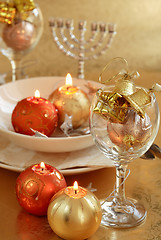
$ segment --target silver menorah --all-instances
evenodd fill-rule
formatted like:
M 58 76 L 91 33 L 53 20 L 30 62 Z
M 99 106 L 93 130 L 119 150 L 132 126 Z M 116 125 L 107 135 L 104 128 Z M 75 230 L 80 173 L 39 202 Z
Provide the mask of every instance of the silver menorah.
M 79 38 L 76 37 L 73 32 L 74 28 L 73 24 L 73 20 L 58 19 L 50 18 L 49 23 L 54 41 L 55 41 L 59 49 L 66 55 L 78 60 L 78 78 L 83 79 L 84 79 L 84 64 L 86 60 L 88 60 L 95 59 L 104 54 L 111 45 L 112 43 L 113 38 L 116 33 L 115 28 L 116 30 L 116 24 L 108 23 L 109 24 L 103 23 L 91 23 L 91 36 L 86 41 L 85 39 L 86 25 L 86 21 L 79 21 L 78 26 L 79 34 Z

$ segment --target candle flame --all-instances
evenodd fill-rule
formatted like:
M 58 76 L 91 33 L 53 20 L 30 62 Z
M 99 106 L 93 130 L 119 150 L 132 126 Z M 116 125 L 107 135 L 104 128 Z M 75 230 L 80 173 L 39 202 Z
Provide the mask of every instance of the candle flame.
M 36 90 L 34 95 L 36 98 L 40 98 L 40 94 L 39 90 Z
M 69 72 L 66 76 L 66 85 L 68 85 L 72 86 L 72 78 Z
M 78 190 L 78 182 L 76 180 L 73 185 L 74 190 Z
M 40 165 L 41 168 L 44 169 L 45 169 L 45 165 L 44 162 L 41 162 Z

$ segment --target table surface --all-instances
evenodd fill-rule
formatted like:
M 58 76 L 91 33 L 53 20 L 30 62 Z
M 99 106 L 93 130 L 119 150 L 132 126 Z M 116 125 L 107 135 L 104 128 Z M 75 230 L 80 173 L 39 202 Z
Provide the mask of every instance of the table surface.
M 154 160 L 146 160 L 140 158 L 129 164 L 129 168 L 131 172 L 130 175 L 126 181 L 126 196 L 134 198 L 140 201 L 144 205 L 148 212 L 147 218 L 144 223 L 137 227 L 128 229 L 120 230 L 113 229 L 100 226 L 96 233 L 89 239 L 94 240 L 121 240 L 125 239 L 136 240 L 157 240 L 161 239 L 161 159 L 157 158 Z M 25 212 L 20 206 L 17 201 L 15 191 L 15 183 L 19 173 L 0 168 L 0 239 L 7 240 L 50 240 L 61 239 L 53 233 L 49 225 L 46 217 L 39 217 L 33 216 Z M 106 197 L 112 192 L 115 181 L 115 168 L 106 168 L 103 169 L 76 175 L 65 176 L 68 185 L 72 185 L 75 179 L 77 180 L 81 186 L 87 187 L 89 183 L 92 183 L 92 187 L 98 189 L 95 193 L 99 199 Z M 144 86 L 150 87 L 155 82 L 161 83 L 161 73 L 142 72 L 140 83 Z M 161 128 L 154 143 L 159 145 L 161 142 Z M 157 93 L 157 99 L 161 110 L 161 94 Z

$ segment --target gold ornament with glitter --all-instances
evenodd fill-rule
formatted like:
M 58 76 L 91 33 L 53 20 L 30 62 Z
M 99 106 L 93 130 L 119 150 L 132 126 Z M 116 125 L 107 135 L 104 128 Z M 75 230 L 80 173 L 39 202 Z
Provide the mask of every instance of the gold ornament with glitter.
M 0 2 L 0 22 L 4 23 L 11 24 L 15 16 L 16 10 L 14 6 L 13 5 L 13 4 L 4 3 Z
M 103 116 L 114 120 L 118 120 L 118 121 L 123 123 L 125 121 L 126 113 L 125 108 L 128 107 L 128 103 L 124 97 L 118 93 L 112 93 L 104 91 L 101 89 L 100 88 L 97 92 L 98 100 L 93 111 L 97 113 L 103 114 L 101 115 Z
M 94 106 L 93 112 L 99 115 L 107 120 L 107 130 L 109 137 L 113 143 L 122 148 L 126 150 L 132 147 L 138 147 L 142 145 L 142 143 L 147 141 L 151 134 L 151 122 L 149 117 L 146 112 L 146 109 L 152 100 L 152 92 L 157 91 L 161 91 L 161 86 L 158 84 L 154 84 L 151 89 L 147 89 L 135 86 L 134 80 L 139 77 L 139 73 L 135 72 L 129 73 L 126 60 L 125 59 L 126 69 L 128 70 L 121 71 L 115 75 L 108 79 L 104 80 L 102 78 L 102 72 L 99 79 L 104 83 L 115 80 L 115 84 L 109 88 L 110 87 L 105 87 L 97 90 L 96 94 L 97 96 L 97 101 Z M 109 65 L 107 63 L 107 68 Z
M 0 22 L 10 24 L 12 24 L 17 15 L 18 14 L 22 14 L 23 18 L 23 19 L 27 18 L 26 11 L 32 11 L 35 7 L 33 0 L 14 0 L 10 2 L 0 2 Z
M 124 61 L 126 66 L 125 67 L 127 70 L 120 71 L 120 72 L 110 78 L 111 79 L 102 80 L 103 72 L 101 74 L 99 78 L 99 79 L 102 83 L 106 83 L 112 80 L 115 80 L 115 83 L 114 88 L 112 92 L 109 92 L 105 89 L 100 89 L 97 91 L 98 101 L 95 106 L 94 111 L 100 114 L 104 117 L 107 116 L 105 117 L 113 118 L 118 120 L 118 122 L 124 123 L 124 122 L 126 118 L 127 111 L 127 107 L 134 109 L 143 119 L 145 116 L 144 106 L 151 102 L 151 98 L 150 93 L 152 91 L 160 91 L 161 86 L 157 84 L 150 89 L 151 90 L 146 90 L 142 88 L 137 89 L 134 83 L 134 80 L 139 77 L 139 73 L 137 72 L 128 73 L 128 64 L 126 60 L 121 58 L 116 58 L 112 60 L 114 61 L 119 59 Z M 107 68 L 108 68 L 111 63 L 111 62 L 107 64 L 103 71 Z
M 151 102 L 151 97 L 150 95 L 145 89 L 141 88 L 139 89 L 131 95 L 127 96 L 125 96 L 126 99 L 130 104 L 137 112 L 143 119 L 145 116 L 145 112 L 143 108 L 143 106 Z

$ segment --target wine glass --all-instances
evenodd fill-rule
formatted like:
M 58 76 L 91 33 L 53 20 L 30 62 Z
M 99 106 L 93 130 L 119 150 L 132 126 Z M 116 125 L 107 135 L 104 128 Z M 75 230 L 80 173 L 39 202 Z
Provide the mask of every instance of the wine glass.
M 150 103 L 144 105 L 142 109 L 145 114 L 143 117 L 135 108 L 125 104 L 119 105 L 119 104 L 114 107 L 113 102 L 109 103 L 107 99 L 108 93 L 114 93 L 114 86 L 105 86 L 97 91 L 93 99 L 90 111 L 90 130 L 96 145 L 107 158 L 113 161 L 116 168 L 116 184 L 112 195 L 101 201 L 103 217 L 102 218 L 102 225 L 118 228 L 126 228 L 133 227 L 141 223 L 146 217 L 147 213 L 143 206 L 136 200 L 125 197 L 125 183 L 128 163 L 137 158 L 138 158 L 147 151 L 152 144 L 157 134 L 159 126 L 160 120 L 158 105 L 154 93 L 149 91 Z M 111 97 L 115 98 L 116 94 L 112 94 Z M 136 87 L 137 90 L 142 88 Z M 107 100 L 103 101 L 103 98 Z
M 24 55 L 28 54 L 37 44 L 39 41 L 43 31 L 43 19 L 41 11 L 37 4 L 34 8 L 35 9 L 28 11 L 25 12 L 25 9 L 19 13 L 17 10 L 14 18 L 11 24 L 3 22 L 0 23 L 0 52 L 9 59 L 12 69 L 12 82 L 21 78 L 21 61 Z

